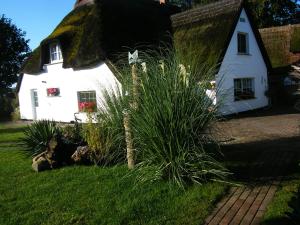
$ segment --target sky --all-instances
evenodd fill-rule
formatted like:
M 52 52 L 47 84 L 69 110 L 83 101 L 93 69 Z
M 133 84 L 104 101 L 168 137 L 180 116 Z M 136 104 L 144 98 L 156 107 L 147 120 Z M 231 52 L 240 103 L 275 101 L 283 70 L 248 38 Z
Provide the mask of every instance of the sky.
M 39 46 L 40 42 L 49 35 L 67 14 L 72 10 L 76 0 L 0 0 L 0 17 L 3 13 L 6 18 L 12 19 L 12 23 L 16 25 L 19 28 L 26 32 L 26 39 L 30 39 L 29 45 L 32 50 Z M 0 33 L 1 36 L 1 30 Z

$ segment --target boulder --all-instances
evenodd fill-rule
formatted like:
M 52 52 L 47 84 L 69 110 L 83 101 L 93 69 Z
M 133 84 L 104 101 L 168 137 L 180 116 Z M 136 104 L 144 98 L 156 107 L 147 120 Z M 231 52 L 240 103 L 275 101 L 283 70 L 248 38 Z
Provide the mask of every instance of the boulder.
M 44 152 L 40 154 L 33 158 L 32 169 L 37 172 L 41 172 L 42 171 L 51 169 L 51 166 L 49 162 L 46 157 L 46 152 Z
M 91 162 L 90 157 L 91 159 L 90 154 L 91 154 L 90 150 L 88 146 L 79 146 L 76 150 L 74 154 L 71 157 L 76 164 L 90 164 Z

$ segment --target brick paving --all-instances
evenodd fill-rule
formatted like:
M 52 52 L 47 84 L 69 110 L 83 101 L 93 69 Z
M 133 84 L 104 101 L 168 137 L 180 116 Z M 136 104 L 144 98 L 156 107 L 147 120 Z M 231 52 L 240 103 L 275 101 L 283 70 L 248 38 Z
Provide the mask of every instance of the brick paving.
M 284 172 L 288 167 L 294 156 L 294 152 L 279 151 L 281 152 L 269 151 L 264 151 L 250 170 L 250 176 L 256 177 L 255 185 L 251 186 L 236 187 L 232 187 L 227 196 L 222 199 L 217 205 L 215 209 L 212 213 L 206 220 L 205 225 L 259 225 L 268 205 L 275 195 L 276 191 Z

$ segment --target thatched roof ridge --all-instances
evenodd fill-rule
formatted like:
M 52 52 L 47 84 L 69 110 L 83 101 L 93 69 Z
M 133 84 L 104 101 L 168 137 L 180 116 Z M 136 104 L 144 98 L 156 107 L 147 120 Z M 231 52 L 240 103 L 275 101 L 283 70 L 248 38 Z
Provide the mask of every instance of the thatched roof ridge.
M 242 0 L 221 0 L 216 2 L 205 5 L 203 5 L 194 9 L 183 12 L 172 16 L 172 21 L 173 27 L 176 27 L 184 25 L 191 23 L 195 23 L 205 19 L 214 18 L 220 15 L 226 14 L 234 12 L 238 12 L 242 3 Z

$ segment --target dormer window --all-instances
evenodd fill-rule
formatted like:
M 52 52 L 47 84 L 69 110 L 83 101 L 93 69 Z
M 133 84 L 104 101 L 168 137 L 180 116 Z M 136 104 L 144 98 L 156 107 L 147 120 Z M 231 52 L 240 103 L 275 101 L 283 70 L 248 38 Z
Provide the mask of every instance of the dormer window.
M 59 43 L 54 43 L 50 45 L 50 57 L 51 63 L 53 63 L 62 62 L 63 58 L 62 57 L 61 49 Z

